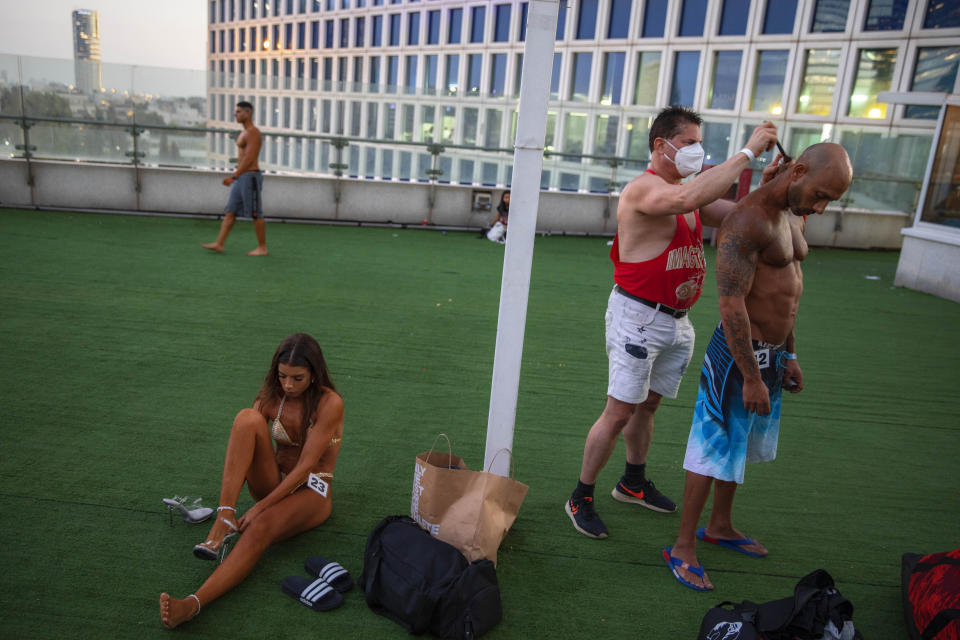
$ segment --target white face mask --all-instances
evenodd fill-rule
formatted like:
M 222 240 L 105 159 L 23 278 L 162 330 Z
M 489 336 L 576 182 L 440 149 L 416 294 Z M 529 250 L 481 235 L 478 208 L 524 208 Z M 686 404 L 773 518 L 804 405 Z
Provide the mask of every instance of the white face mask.
M 676 165 L 678 172 L 681 177 L 686 177 L 701 170 L 705 153 L 704 149 L 700 143 L 695 143 L 678 149 L 667 140 L 664 141 L 676 151 L 675 158 L 670 160 Z

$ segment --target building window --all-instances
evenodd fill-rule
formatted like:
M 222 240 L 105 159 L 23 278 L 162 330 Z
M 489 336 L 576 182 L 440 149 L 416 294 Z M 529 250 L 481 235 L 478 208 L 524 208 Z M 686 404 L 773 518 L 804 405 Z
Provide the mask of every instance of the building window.
M 561 68 L 562 64 L 562 53 L 554 52 L 551 80 L 551 86 L 550 99 L 554 100 L 558 100 L 560 96 Z
M 399 46 L 400 42 L 401 14 L 390 14 L 389 19 L 389 46 Z
M 486 121 L 484 146 L 497 149 L 500 145 L 500 139 L 502 127 L 502 111 L 499 109 L 486 109 Z
M 645 38 L 660 38 L 664 37 L 668 0 L 646 0 L 642 36 Z
M 724 0 L 722 9 L 718 35 L 745 35 L 750 5 L 750 0 Z
M 836 78 L 841 58 L 839 49 L 811 49 L 806 52 L 801 88 L 796 107 L 797 113 L 825 116 L 830 115 L 836 86 Z
M 563 152 L 575 155 L 582 155 L 584 151 L 584 144 L 587 115 L 579 113 L 567 113 L 565 119 L 565 133 L 563 143 Z
M 700 51 L 680 51 L 675 53 L 673 76 L 671 85 L 670 104 L 692 107 L 695 99 L 696 81 L 698 73 Z
M 510 20 L 511 6 L 508 4 L 500 4 L 495 6 L 494 27 L 494 42 L 507 42 L 510 38 Z
M 704 27 L 707 4 L 707 0 L 683 0 L 680 22 L 678 33 L 679 36 L 690 37 L 701 37 L 704 32 Z
M 558 42 L 564 40 L 567 9 L 567 5 L 561 4 L 558 10 L 557 29 L 555 38 Z
M 438 55 L 428 55 L 424 57 L 424 67 L 423 88 L 425 94 L 432 95 L 436 93 L 438 59 Z
M 923 91 L 952 93 L 957 74 L 960 61 L 960 47 L 938 47 L 920 48 L 917 53 L 917 58 L 911 85 L 911 91 Z M 907 106 L 903 115 L 908 118 L 931 119 L 938 119 L 940 108 L 935 106 Z
M 960 139 L 960 107 L 951 105 L 946 107 L 941 138 L 937 143 L 937 150 L 932 168 L 928 190 L 921 214 L 921 221 L 949 225 L 955 228 L 960 227 L 960 185 L 957 178 L 960 174 L 960 159 L 955 142 L 948 142 Z
M 365 44 L 365 18 L 361 16 L 354 19 L 355 29 L 355 34 L 354 47 L 363 47 Z
M 467 95 L 479 95 L 481 87 L 482 67 L 482 54 L 469 54 L 467 57 Z
M 606 105 L 616 105 L 621 104 L 621 98 L 622 86 L 624 74 L 625 56 L 625 52 L 609 52 L 604 54 L 603 87 L 600 98 L 600 103 Z
M 601 114 L 596 117 L 595 140 L 593 153 L 597 155 L 612 156 L 616 154 L 617 139 L 619 130 L 619 116 L 606 114 Z
M 484 38 L 485 16 L 485 6 L 475 6 L 471 8 L 471 30 L 470 43 L 482 43 Z
M 890 90 L 894 67 L 896 63 L 897 48 L 886 48 L 884 49 L 863 49 L 859 50 L 857 70 L 848 108 L 848 115 L 855 117 L 861 117 L 881 119 L 886 117 L 887 104 L 877 102 L 877 93 Z
M 850 0 L 817 0 L 814 12 L 810 31 L 813 33 L 840 33 L 845 31 L 848 17 Z
M 447 95 L 456 95 L 458 91 L 459 65 L 459 54 L 450 54 L 446 56 L 445 82 L 446 91 Z
M 519 30 L 519 41 L 524 43 L 526 34 L 526 26 L 528 11 L 528 2 L 522 2 L 520 6 L 521 10 Z
M 451 44 L 456 44 L 461 42 L 462 12 L 461 8 L 449 9 L 449 18 L 448 43 Z
M 789 54 L 788 50 L 767 50 L 758 52 L 758 59 L 754 79 L 752 96 L 749 107 L 750 111 L 766 111 L 775 115 L 783 114 L 782 100 L 786 70 Z
M 593 39 L 595 35 L 598 4 L 598 0 L 580 0 L 579 6 L 576 35 L 576 39 Z
M 420 25 L 420 12 L 413 12 L 408 14 L 408 45 L 414 46 L 419 45 Z
M 505 87 L 506 71 L 506 64 L 507 58 L 506 54 L 501 53 L 490 55 L 491 68 L 489 90 L 488 94 L 492 97 L 503 97 Z
M 607 38 L 614 39 L 627 38 L 629 33 L 631 4 L 631 0 L 611 0 L 607 34 Z
M 306 49 L 306 23 L 302 22 L 297 24 L 297 49 Z
M 372 15 L 371 32 L 371 46 L 376 47 L 382 46 L 382 15 Z
M 353 56 L 353 84 L 352 91 L 359 92 L 363 90 L 363 56 Z
M 280 29 L 280 24 L 274 24 L 272 31 L 272 41 L 274 50 L 281 50 Z
M 716 51 L 714 61 L 713 79 L 709 90 L 708 107 L 716 109 L 735 109 L 736 103 L 737 89 L 739 85 L 739 74 L 742 58 L 742 51 Z
M 387 56 L 387 93 L 396 93 L 397 91 L 399 71 L 399 60 L 398 56 Z
M 369 58 L 369 89 L 371 93 L 377 93 L 380 82 L 380 72 L 381 58 L 378 56 L 373 56 Z
M 293 39 L 293 23 L 288 23 L 284 25 L 284 49 L 292 49 L 294 44 Z
M 432 10 L 428 12 L 427 28 L 428 34 L 427 45 L 434 45 L 439 44 L 440 32 L 441 13 L 440 10 Z
M 633 160 L 645 160 L 649 159 L 649 125 L 650 119 L 646 118 L 629 118 L 626 127 L 627 131 L 626 152 L 626 156 Z
M 463 115 L 462 144 L 469 145 L 476 145 L 477 141 L 477 137 L 479 114 L 479 110 L 475 108 L 464 108 Z
M 324 40 L 325 48 L 330 49 L 334 48 L 334 32 L 335 28 L 333 20 L 326 20 L 324 24 L 325 34 Z
M 870 0 L 864 25 L 864 31 L 879 31 L 902 30 L 909 0 Z
M 767 0 L 763 28 L 763 33 L 767 35 L 780 34 L 791 34 L 793 31 L 797 7 L 797 0 Z
M 573 54 L 573 62 L 569 95 L 569 99 L 573 101 L 587 101 L 589 96 L 592 61 L 592 53 L 586 52 L 578 52 Z
M 410 94 L 416 93 L 416 81 L 417 75 L 418 57 L 415 55 L 408 55 L 406 58 L 406 79 L 405 84 L 406 92 Z
M 657 91 L 659 79 L 661 62 L 661 53 L 657 51 L 638 52 L 637 71 L 633 103 L 640 105 L 657 105 Z
M 319 21 L 311 21 L 311 49 L 319 49 Z
M 340 48 L 349 48 L 349 18 L 342 18 L 339 25 L 340 33 Z
M 954 1 L 928 0 L 927 10 L 923 25 L 923 29 L 960 28 L 960 4 Z
M 212 24 L 216 22 L 216 1 L 212 0 L 209 4 L 210 11 L 209 18 L 209 23 Z
M 519 96 L 521 92 L 523 62 L 523 54 L 521 53 L 515 55 L 516 61 L 514 91 L 512 95 Z

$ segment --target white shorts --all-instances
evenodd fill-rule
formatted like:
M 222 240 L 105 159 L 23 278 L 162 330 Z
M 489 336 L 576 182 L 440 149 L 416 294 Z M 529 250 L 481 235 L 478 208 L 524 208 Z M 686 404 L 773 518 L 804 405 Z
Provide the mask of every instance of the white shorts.
M 609 364 L 607 395 L 626 403 L 637 404 L 645 401 L 651 390 L 663 396 L 675 399 L 684 373 L 692 358 L 696 333 L 688 316 L 677 319 L 623 295 L 614 289 L 610 294 L 606 315 L 606 348 Z

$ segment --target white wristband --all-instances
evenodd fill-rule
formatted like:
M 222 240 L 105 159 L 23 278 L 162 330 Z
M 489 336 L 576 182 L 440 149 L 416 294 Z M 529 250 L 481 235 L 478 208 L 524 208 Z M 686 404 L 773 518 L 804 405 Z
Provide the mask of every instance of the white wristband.
M 786 352 L 784 352 L 784 358 L 787 360 L 797 360 L 797 356 L 796 353 Z
M 756 157 L 754 153 L 749 149 L 749 148 L 745 147 L 741 149 L 740 149 L 738 153 L 742 153 L 748 157 L 748 161 L 753 161 Z

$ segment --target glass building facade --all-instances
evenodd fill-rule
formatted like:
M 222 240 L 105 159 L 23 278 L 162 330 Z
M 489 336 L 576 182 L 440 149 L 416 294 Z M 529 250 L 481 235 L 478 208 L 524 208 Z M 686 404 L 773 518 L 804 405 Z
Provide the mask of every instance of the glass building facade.
M 570 0 L 558 9 L 542 188 L 606 193 L 631 177 L 648 162 L 647 137 L 652 117 L 667 104 L 681 104 L 702 112 L 707 163 L 720 163 L 741 147 L 754 126 L 767 119 L 778 125 L 785 148 L 794 154 L 816 141 L 831 140 L 845 145 L 855 166 L 856 181 L 843 204 L 869 210 L 914 211 L 938 112 L 922 106 L 886 105 L 877 99 L 882 91 L 957 91 L 960 48 L 960 0 Z M 433 166 L 444 183 L 509 185 L 529 3 L 517 0 L 208 0 L 208 125 L 228 126 L 236 100 L 253 102 L 256 123 L 269 133 L 262 156 L 270 169 L 330 173 L 341 168 L 346 175 L 371 179 L 424 180 Z M 225 133 L 210 146 L 226 162 L 233 151 Z M 423 144 L 432 142 L 447 146 L 436 167 Z M 294 140 L 297 133 L 346 137 L 350 140 Z M 507 149 L 490 155 L 471 149 Z M 621 168 L 611 181 L 610 163 Z

